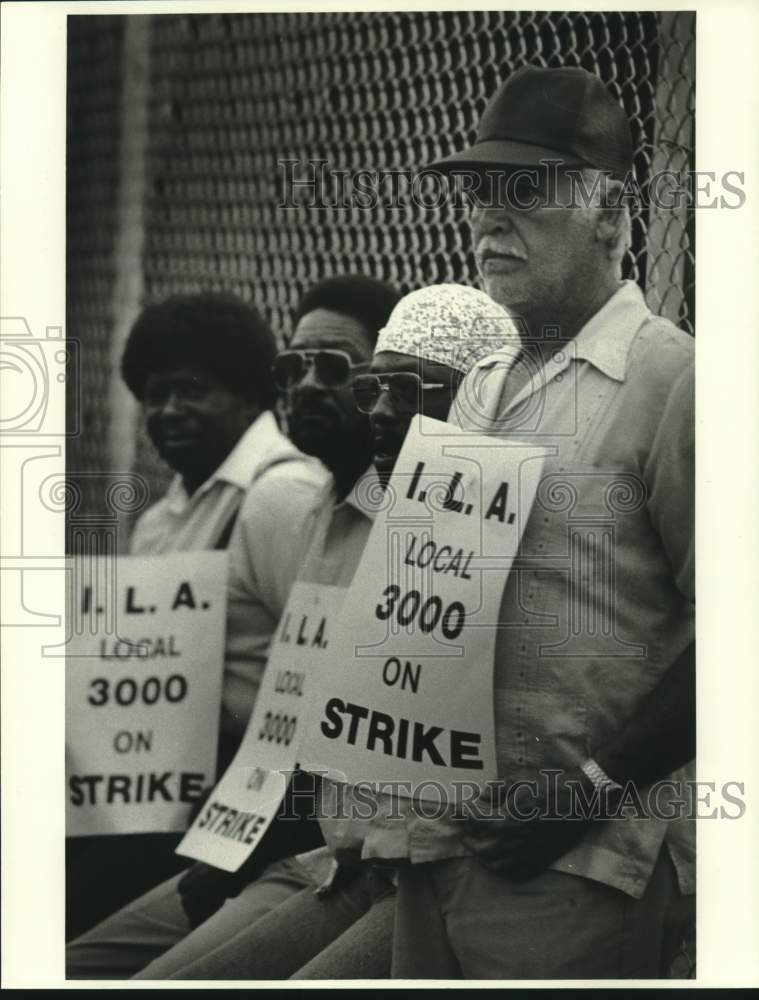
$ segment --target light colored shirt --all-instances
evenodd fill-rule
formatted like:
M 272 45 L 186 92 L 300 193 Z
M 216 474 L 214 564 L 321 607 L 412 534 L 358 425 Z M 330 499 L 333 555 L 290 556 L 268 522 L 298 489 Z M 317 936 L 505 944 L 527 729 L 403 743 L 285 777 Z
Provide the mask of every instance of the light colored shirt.
M 305 537 L 299 531 L 318 494 L 332 478 L 320 462 L 302 455 L 279 429 L 272 413 L 267 410 L 254 421 L 217 471 L 189 497 L 179 477 L 175 478 L 164 498 L 146 512 L 135 525 L 130 552 L 136 556 L 214 548 L 238 508 L 236 523 L 228 544 L 229 564 L 225 659 L 222 699 L 222 730 L 234 735 L 242 735 L 255 700 L 273 632 L 281 615 L 305 549 Z
M 309 537 L 305 524 L 325 487 L 331 483 L 331 477 L 322 465 L 302 458 L 273 466 L 257 479 L 245 497 L 229 546 L 230 555 L 224 680 L 222 710 L 222 729 L 242 737 L 252 710 L 266 664 L 271 638 L 284 610 L 290 589 L 297 578 Z
M 297 458 L 305 459 L 280 431 L 272 412 L 264 411 L 250 426 L 215 472 L 190 496 L 185 489 L 180 475 L 174 476 L 164 497 L 143 513 L 135 524 L 130 541 L 130 555 L 156 555 L 184 551 L 213 549 L 253 481 L 266 469 L 275 462 Z
M 507 366 L 495 356 L 475 367 L 459 393 L 482 392 L 482 410 L 491 422 L 488 432 L 549 445 L 552 452 L 544 466 L 542 482 L 521 541 L 518 563 L 510 575 L 502 599 L 495 653 L 494 690 L 497 751 L 500 776 L 509 781 L 532 778 L 543 768 L 574 769 L 618 733 L 694 637 L 695 593 L 694 570 L 694 344 L 691 337 L 650 312 L 637 285 L 627 281 L 584 327 L 559 362 L 550 361 L 539 377 L 510 395 Z M 642 895 L 666 837 L 683 893 L 695 891 L 695 833 L 693 820 L 666 821 L 650 815 L 594 825 L 580 844 L 551 867 L 598 880 L 637 897 Z M 530 402 L 538 404 L 526 420 Z M 676 798 L 674 791 L 659 804 Z
M 344 500 L 338 501 L 333 484 L 326 487 L 311 512 L 304 525 L 306 537 L 311 539 L 299 573 L 299 579 L 305 582 L 346 587 L 350 585 L 363 553 L 374 519 L 373 504 L 362 502 L 362 497 L 378 495 L 379 481 L 376 472 L 373 468 L 362 475 Z M 336 865 L 334 858 L 335 845 L 341 843 L 341 834 L 352 825 L 342 820 L 320 821 L 328 846 L 300 855 L 297 859 L 309 874 L 316 886 L 322 883 L 328 884 L 334 874 Z M 336 796 L 340 794 L 340 787 L 324 779 L 322 785 L 322 804 L 327 814 L 335 813 Z
M 303 534 L 308 540 L 308 546 L 302 560 L 297 579 L 302 582 L 345 587 L 350 586 L 363 553 L 375 516 L 376 504 L 363 501 L 362 497 L 377 497 L 380 486 L 377 474 L 373 467 L 362 475 L 344 499 L 338 500 L 333 483 L 325 485 L 304 522 Z
M 478 433 L 493 433 L 547 446 L 549 450 L 538 495 L 526 523 L 518 555 L 503 594 L 494 662 L 494 704 L 499 775 L 505 782 L 536 778 L 543 768 L 575 769 L 617 732 L 694 637 L 694 469 L 693 342 L 689 336 L 649 311 L 637 286 L 629 281 L 604 305 L 563 352 L 527 384 L 514 389 L 507 383 L 513 352 L 495 354 L 476 365 L 463 382 L 449 419 Z M 695 891 L 693 820 L 668 821 L 648 816 L 592 825 L 583 841 L 551 867 L 606 883 L 634 896 L 641 896 L 666 837 L 683 892 Z M 412 801 L 383 799 L 378 817 L 365 823 L 330 821 L 322 825 L 332 849 L 368 858 L 409 859 L 416 864 L 466 854 L 456 823 L 446 817 L 431 820 L 416 814 Z

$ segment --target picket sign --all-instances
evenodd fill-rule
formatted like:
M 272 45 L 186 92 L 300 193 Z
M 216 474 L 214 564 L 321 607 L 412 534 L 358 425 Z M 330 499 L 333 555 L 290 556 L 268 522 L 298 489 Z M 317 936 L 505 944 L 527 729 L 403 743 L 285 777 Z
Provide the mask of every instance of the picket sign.
M 276 814 L 299 755 L 300 744 L 314 705 L 313 694 L 315 679 L 331 657 L 334 624 L 346 590 L 341 587 L 295 582 L 272 644 L 254 711 L 237 754 L 177 849 L 177 853 L 205 862 L 226 871 L 236 871 L 255 849 Z
M 341 610 L 326 669 L 319 674 L 316 714 L 301 751 L 301 766 L 341 782 L 382 784 L 405 797 L 440 800 L 442 794 L 454 795 L 458 782 L 483 784 L 497 777 L 494 731 L 493 666 L 495 634 L 502 594 L 537 488 L 546 449 L 465 432 L 446 423 L 425 419 L 416 421 L 408 433 L 349 592 Z
M 198 551 L 154 557 L 79 557 L 66 561 L 70 581 L 66 654 L 66 836 L 177 831 L 185 829 L 192 804 L 214 777 L 221 694 L 226 608 L 227 553 Z

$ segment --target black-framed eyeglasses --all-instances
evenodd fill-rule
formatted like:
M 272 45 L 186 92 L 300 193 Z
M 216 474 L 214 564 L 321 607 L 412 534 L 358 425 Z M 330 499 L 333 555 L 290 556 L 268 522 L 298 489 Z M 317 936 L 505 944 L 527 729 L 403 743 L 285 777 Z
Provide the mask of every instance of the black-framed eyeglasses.
M 397 372 L 380 376 L 375 374 L 358 375 L 354 378 L 352 387 L 357 408 L 364 413 L 370 413 L 376 404 L 383 391 L 389 392 L 392 401 L 399 410 L 415 412 L 420 409 L 422 392 L 426 390 L 450 389 L 449 385 L 437 382 L 433 383 L 424 382 L 417 374 L 410 372 Z
M 288 390 L 297 385 L 313 369 L 316 377 L 325 388 L 344 388 L 351 384 L 354 372 L 366 368 L 370 362 L 354 363 L 347 352 L 334 349 L 321 350 L 284 350 L 276 356 L 272 368 L 275 385 L 282 390 Z

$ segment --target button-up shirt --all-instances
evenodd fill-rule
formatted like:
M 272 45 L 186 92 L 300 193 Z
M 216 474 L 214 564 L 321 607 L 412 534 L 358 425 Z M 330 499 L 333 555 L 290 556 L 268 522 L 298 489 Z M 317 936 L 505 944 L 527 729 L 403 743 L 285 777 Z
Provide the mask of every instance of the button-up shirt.
M 637 286 L 629 281 L 531 380 L 509 384 L 514 351 L 497 353 L 477 364 L 463 382 L 449 418 L 465 428 L 545 446 L 548 453 L 537 497 L 527 518 L 517 558 L 504 588 L 495 647 L 494 708 L 499 777 L 507 782 L 537 779 L 541 770 L 577 768 L 622 727 L 694 637 L 694 476 L 693 342 L 689 336 L 649 311 Z M 641 896 L 666 837 L 683 892 L 694 891 L 694 834 L 692 820 L 667 821 L 649 815 L 593 825 L 582 842 L 551 867 L 606 883 L 636 897 Z M 419 815 L 410 799 L 391 805 L 380 800 L 380 816 L 362 825 L 336 822 L 325 833 L 334 849 L 358 852 L 364 858 L 408 859 L 418 863 L 465 855 L 456 823 L 446 817 L 431 820 Z M 400 821 L 390 815 L 400 805 L 405 818 Z
M 164 497 L 142 514 L 136 523 L 130 541 L 130 555 L 155 555 L 194 550 L 205 550 L 214 548 L 254 480 L 273 464 L 285 460 L 305 458 L 280 431 L 272 411 L 264 411 L 248 428 L 228 455 L 211 476 L 189 496 L 180 475 L 174 476 Z
M 373 505 L 363 501 L 361 497 L 376 496 L 380 483 L 373 467 L 362 476 L 343 500 L 338 500 L 333 484 L 325 487 L 304 523 L 304 535 L 310 542 L 299 573 L 299 580 L 310 583 L 349 587 L 358 566 L 372 526 L 374 515 Z M 323 882 L 329 883 L 336 867 L 333 851 L 328 848 L 318 848 L 297 858 L 317 886 Z M 340 791 L 338 786 L 324 779 L 321 787 L 327 814 L 335 812 L 331 804 Z M 328 842 L 335 823 L 321 823 Z
M 305 550 L 305 537 L 299 531 L 316 498 L 331 478 L 320 462 L 302 455 L 279 429 L 273 414 L 267 410 L 256 419 L 214 474 L 189 497 L 179 476 L 173 480 L 164 498 L 147 511 L 136 524 L 130 550 L 132 555 L 151 555 L 213 548 L 239 508 L 229 545 L 229 566 L 225 658 L 222 703 L 222 729 L 234 735 L 242 735 L 260 684 L 272 635 L 281 614 Z

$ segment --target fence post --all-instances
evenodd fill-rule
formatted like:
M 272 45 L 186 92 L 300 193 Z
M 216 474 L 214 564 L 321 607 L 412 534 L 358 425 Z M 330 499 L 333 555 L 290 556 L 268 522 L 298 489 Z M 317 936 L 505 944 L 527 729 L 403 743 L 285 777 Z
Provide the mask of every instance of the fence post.
M 142 306 L 144 285 L 143 278 L 144 209 L 146 177 L 146 155 L 148 140 L 148 104 L 150 73 L 150 16 L 139 15 L 126 18 L 123 54 L 123 85 L 120 116 L 121 122 L 116 216 L 115 271 L 112 306 L 113 328 L 110 349 L 111 370 L 108 402 L 111 412 L 108 446 L 110 468 L 125 473 L 131 472 L 135 462 L 137 422 L 138 415 L 135 401 L 123 383 L 120 374 L 120 361 L 128 331 Z M 127 533 L 122 531 L 119 536 L 123 539 Z
M 694 167 L 695 147 L 695 12 L 665 11 L 659 14 L 659 61 L 655 99 L 655 121 L 654 148 L 651 163 L 651 177 L 667 169 L 681 174 Z M 695 327 L 695 303 L 693 262 L 695 233 L 687 197 L 681 194 L 677 207 L 668 208 L 650 204 L 647 243 L 646 293 L 650 308 L 693 333 Z M 665 197 L 674 199 L 673 189 L 669 186 Z

